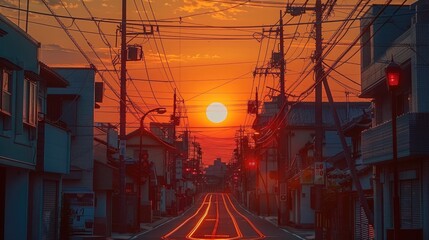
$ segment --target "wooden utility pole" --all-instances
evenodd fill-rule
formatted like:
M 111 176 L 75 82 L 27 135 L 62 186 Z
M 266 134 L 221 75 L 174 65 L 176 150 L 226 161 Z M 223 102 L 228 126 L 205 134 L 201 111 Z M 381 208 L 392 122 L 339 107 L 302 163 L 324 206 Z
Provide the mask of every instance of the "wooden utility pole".
M 314 55 L 316 80 L 315 93 L 315 161 L 323 162 L 323 154 L 322 150 L 323 146 L 323 138 L 324 132 L 322 114 L 322 83 L 325 87 L 326 93 L 331 107 L 334 120 L 348 166 L 351 172 L 353 182 L 359 197 L 360 204 L 364 210 L 370 224 L 373 224 L 373 216 L 371 211 L 365 198 L 359 177 L 358 177 L 354 161 L 352 160 L 350 150 L 347 144 L 335 106 L 322 64 L 322 57 L 323 53 L 322 44 L 322 16 L 323 12 L 322 7 L 321 0 L 316 0 L 316 4 L 314 8 L 302 7 L 294 7 L 288 6 L 286 11 L 295 16 L 305 13 L 306 10 L 314 10 L 316 14 L 315 30 L 316 34 L 315 38 L 316 42 L 316 50 Z M 323 230 L 322 226 L 323 222 L 321 211 L 322 199 L 322 185 L 316 185 L 314 189 L 315 193 L 315 239 L 319 240 L 323 239 Z
M 279 29 L 280 41 L 280 67 L 279 65 L 280 73 L 280 105 L 282 108 L 284 103 L 285 105 L 285 68 L 284 49 L 284 41 L 283 22 L 283 14 L 281 10 L 280 11 Z
M 276 90 L 279 92 L 278 101 L 278 116 L 280 119 L 284 118 L 286 113 L 285 108 L 286 110 L 285 78 L 284 39 L 283 12 L 280 11 L 279 27 L 274 30 L 262 30 L 265 32 L 275 32 L 280 37 L 279 48 L 279 52 L 273 52 L 271 62 L 271 66 L 267 68 L 259 68 L 255 69 L 254 74 L 264 75 L 271 74 L 279 75 L 280 90 Z M 279 126 L 280 128 L 276 135 L 277 149 L 277 185 L 278 189 L 277 193 L 279 201 L 277 212 L 278 225 L 285 225 L 287 221 L 287 208 L 283 201 L 280 201 L 282 195 L 286 194 L 285 171 L 286 164 L 285 162 L 287 154 L 287 139 L 285 135 L 285 126 Z
M 316 83 L 315 88 L 315 142 L 314 146 L 315 156 L 315 162 L 323 162 L 323 140 L 324 134 L 322 114 L 322 79 L 323 75 L 322 60 L 321 58 L 322 54 L 322 7 L 321 0 L 316 0 L 315 9 L 316 18 L 315 25 L 315 51 L 314 55 Z M 315 191 L 315 239 L 319 240 L 323 239 L 323 221 L 321 207 L 322 209 L 322 193 L 323 185 L 315 185 L 314 189 Z
M 127 211 L 125 187 L 125 164 L 126 142 L 126 97 L 127 93 L 126 88 L 126 63 L 127 59 L 126 38 L 126 22 L 127 18 L 126 13 L 126 0 L 122 0 L 122 11 L 121 34 L 121 54 L 120 85 L 121 89 L 120 90 L 120 133 L 119 137 L 120 143 L 119 149 L 120 148 L 119 158 L 120 164 L 120 183 L 119 187 L 120 193 L 120 208 L 123 210 L 119 211 L 120 213 L 120 229 L 122 232 L 126 232 L 126 225 Z
M 277 140 L 277 149 L 278 155 L 277 155 L 278 189 L 278 197 L 279 201 L 278 214 L 278 225 L 286 225 L 288 218 L 286 213 L 287 207 L 284 200 L 282 200 L 284 195 L 286 194 L 285 178 L 285 174 L 287 149 L 287 142 L 285 125 L 281 125 L 278 133 Z M 279 30 L 280 42 L 280 50 L 280 60 L 279 58 L 280 64 L 279 69 L 280 73 L 279 77 L 280 85 L 279 114 L 282 120 L 286 115 L 285 107 L 286 102 L 285 89 L 285 76 L 284 41 L 283 18 L 283 12 L 280 10 Z
M 324 74 L 322 64 L 322 56 L 323 52 L 322 45 L 322 15 L 323 13 L 321 0 L 316 0 L 315 7 L 297 7 L 287 6 L 287 12 L 295 16 L 301 15 L 307 11 L 305 10 L 311 10 L 315 12 L 316 18 L 314 25 L 315 27 L 315 50 L 313 60 L 315 63 L 315 76 L 316 80 L 315 87 L 315 128 L 314 151 L 314 162 L 323 162 L 323 140 L 324 136 L 322 106 L 322 80 Z M 322 191 L 323 185 L 315 185 L 313 189 L 315 197 L 315 203 L 314 207 L 315 211 L 315 239 L 319 240 L 324 238 L 323 236 L 321 206 L 322 200 Z
M 176 138 L 176 131 L 177 119 L 176 114 L 177 106 L 176 102 L 177 100 L 176 89 L 174 89 L 173 104 L 173 115 L 171 117 L 171 121 L 173 125 L 173 144 L 175 144 Z

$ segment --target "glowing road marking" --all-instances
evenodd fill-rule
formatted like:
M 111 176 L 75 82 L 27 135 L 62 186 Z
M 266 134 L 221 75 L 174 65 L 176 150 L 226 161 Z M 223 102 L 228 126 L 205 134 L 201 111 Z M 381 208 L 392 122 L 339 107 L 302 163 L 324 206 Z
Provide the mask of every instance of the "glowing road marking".
M 197 215 L 206 204 L 206 199 L 207 201 L 208 194 L 206 194 L 202 203 L 198 210 L 196 211 L 194 215 L 193 215 L 187 219 L 181 224 L 174 229 L 170 232 L 162 237 L 162 239 L 166 239 L 173 234 L 189 221 Z
M 239 239 L 243 237 L 243 236 L 238 225 L 236 220 L 231 212 L 228 207 L 223 193 L 222 195 L 223 201 L 226 209 L 232 220 L 234 224 L 235 229 L 237 233 L 237 237 L 229 237 L 229 235 L 217 235 L 213 234 L 209 236 L 216 236 L 216 239 L 221 240 L 228 240 Z M 207 216 L 212 200 L 212 194 L 209 199 L 210 203 L 205 213 L 191 231 L 186 237 L 187 239 L 198 240 L 204 240 L 204 238 L 199 238 L 193 237 L 193 236 L 196 231 L 200 226 Z M 219 218 L 219 214 L 218 213 L 217 218 Z M 212 239 L 214 238 L 210 238 L 208 239 Z M 219 202 L 218 200 L 217 203 Z
M 235 238 L 229 238 L 231 239 L 235 239 L 242 238 L 243 236 L 239 227 L 235 218 L 229 209 L 229 207 L 228 207 L 223 193 L 222 192 L 222 196 L 224 203 L 225 207 L 232 220 L 238 236 Z
M 247 221 L 250 226 L 252 227 L 259 236 L 261 238 L 265 238 L 265 236 L 260 230 L 256 228 L 254 224 L 245 216 L 236 209 L 231 200 L 228 194 L 227 197 L 231 205 L 235 211 L 236 212 Z
M 218 194 L 216 194 L 216 220 L 212 233 L 212 235 L 216 235 L 217 230 L 219 222 L 219 207 Z
M 207 215 L 209 210 L 211 206 L 211 203 L 213 194 L 211 194 L 209 200 L 210 203 L 206 209 L 205 213 L 203 215 L 199 220 L 192 230 L 190 231 L 186 237 L 188 239 L 200 239 L 198 238 L 193 238 L 192 236 L 199 227 L 204 220 Z
M 230 237 L 230 235 L 218 235 L 216 234 L 219 222 L 219 205 L 218 196 L 216 193 L 216 218 L 207 218 L 208 213 L 213 202 L 212 199 L 214 194 L 206 194 L 202 203 L 196 212 L 182 223 L 166 235 L 161 238 L 165 240 L 181 228 L 198 214 L 202 211 L 203 207 L 207 206 L 204 213 L 200 218 L 192 230 L 187 234 L 186 239 L 199 240 L 214 239 L 223 240 L 227 240 L 242 239 L 243 235 L 239 226 L 236 219 L 228 206 L 231 205 L 232 209 L 242 217 L 253 229 L 259 236 L 259 237 L 251 239 L 261 239 L 266 237 L 262 233 L 248 218 L 238 211 L 232 202 L 229 195 L 227 195 L 228 201 L 229 203 L 226 201 L 224 192 L 222 195 L 223 202 L 228 213 L 234 225 L 235 230 L 238 236 L 234 237 Z M 216 221 L 212 234 L 208 234 L 203 236 L 203 238 L 192 237 L 204 221 Z
M 230 236 L 228 235 L 204 235 L 204 237 L 208 237 L 213 238 L 213 237 L 219 239 L 221 237 L 226 237 L 226 238 Z

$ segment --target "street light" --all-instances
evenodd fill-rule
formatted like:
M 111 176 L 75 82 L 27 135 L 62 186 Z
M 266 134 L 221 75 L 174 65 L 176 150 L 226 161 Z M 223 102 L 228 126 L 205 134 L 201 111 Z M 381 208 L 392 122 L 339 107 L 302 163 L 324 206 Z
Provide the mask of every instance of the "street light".
M 400 213 L 399 190 L 399 175 L 398 170 L 397 147 L 397 143 L 396 120 L 397 111 L 396 104 L 396 97 L 395 93 L 400 84 L 401 70 L 400 66 L 394 62 L 392 57 L 390 64 L 385 68 L 386 78 L 387 85 L 391 95 L 391 107 L 392 129 L 392 135 L 393 167 L 393 217 L 394 215 L 393 229 L 394 239 L 399 240 L 400 238 L 399 231 L 400 233 Z
M 166 108 L 156 108 L 148 111 L 141 117 L 140 122 L 140 126 L 139 131 L 140 129 L 139 142 L 139 168 L 138 166 L 139 171 L 137 172 L 139 172 L 138 177 L 139 175 L 138 182 L 138 219 L 137 223 L 139 227 L 140 223 L 141 213 L 141 198 L 142 190 L 141 192 L 142 175 L 143 171 L 142 170 L 142 165 L 143 155 L 145 155 L 145 161 L 147 161 L 148 155 L 147 153 L 143 154 L 142 147 L 142 137 L 144 133 L 144 120 L 146 116 L 150 113 L 155 112 L 158 114 L 163 114 L 167 112 Z M 149 165 L 145 165 L 146 167 L 150 167 Z

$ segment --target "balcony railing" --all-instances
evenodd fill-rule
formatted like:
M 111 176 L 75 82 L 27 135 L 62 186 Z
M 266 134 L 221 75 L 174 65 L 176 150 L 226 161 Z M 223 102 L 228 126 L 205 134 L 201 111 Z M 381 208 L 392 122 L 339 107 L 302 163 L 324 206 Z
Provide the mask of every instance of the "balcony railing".
M 38 149 L 38 153 L 37 166 L 40 171 L 67 174 L 70 170 L 70 156 L 71 136 L 70 132 L 59 126 L 50 123 L 45 121 L 41 121 L 43 122 L 39 122 Z
M 425 156 L 429 156 L 429 113 L 407 113 L 397 118 L 397 132 L 398 158 L 404 158 Z M 392 159 L 392 130 L 391 121 L 389 121 L 367 130 L 362 133 L 362 158 L 364 164 L 373 164 L 388 161 Z

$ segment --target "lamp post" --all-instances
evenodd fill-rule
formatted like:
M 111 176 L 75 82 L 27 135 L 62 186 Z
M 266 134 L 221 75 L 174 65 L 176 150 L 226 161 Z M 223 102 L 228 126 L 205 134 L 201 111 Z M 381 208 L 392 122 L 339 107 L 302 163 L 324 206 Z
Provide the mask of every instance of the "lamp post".
M 392 57 L 390 64 L 386 67 L 385 71 L 386 75 L 386 80 L 391 96 L 391 109 L 392 135 L 393 167 L 393 221 L 393 232 L 395 240 L 399 240 L 400 238 L 399 231 L 400 233 L 400 213 L 399 190 L 399 175 L 398 170 L 397 147 L 396 116 L 397 114 L 396 97 L 395 93 L 400 84 L 401 70 L 400 66 L 394 62 Z
M 140 120 L 140 124 L 139 147 L 139 162 L 138 173 L 139 171 L 138 177 L 139 175 L 138 182 L 138 219 L 137 224 L 140 225 L 141 211 L 141 198 L 142 192 L 141 187 L 142 181 L 142 175 L 143 171 L 142 166 L 143 155 L 142 146 L 142 138 L 144 131 L 144 120 L 146 116 L 150 113 L 155 112 L 158 114 L 163 114 L 167 112 L 166 108 L 156 108 L 148 111 L 142 116 Z M 149 155 L 145 154 L 146 155 L 144 160 L 147 161 L 148 156 Z M 148 165 L 144 165 L 148 167 L 150 166 Z

